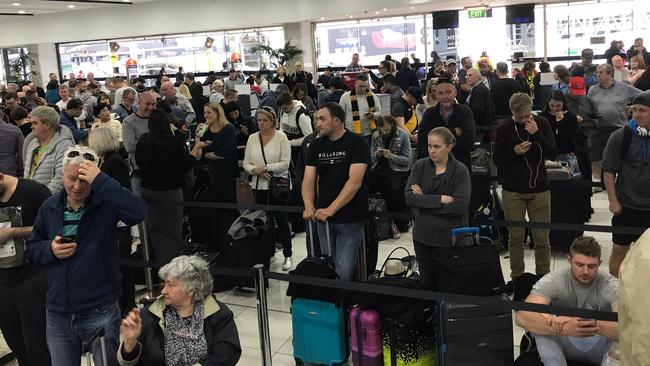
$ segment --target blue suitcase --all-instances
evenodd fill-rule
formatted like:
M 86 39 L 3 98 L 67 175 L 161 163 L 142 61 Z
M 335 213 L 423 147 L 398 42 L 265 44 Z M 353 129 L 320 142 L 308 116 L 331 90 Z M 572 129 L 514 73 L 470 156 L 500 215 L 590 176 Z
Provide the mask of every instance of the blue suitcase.
M 331 365 L 339 365 L 345 362 L 348 354 L 346 325 L 344 308 L 339 305 L 322 301 L 307 299 L 297 298 L 292 301 L 291 311 L 292 315 L 293 347 L 294 357 L 298 364 L 309 363 Z

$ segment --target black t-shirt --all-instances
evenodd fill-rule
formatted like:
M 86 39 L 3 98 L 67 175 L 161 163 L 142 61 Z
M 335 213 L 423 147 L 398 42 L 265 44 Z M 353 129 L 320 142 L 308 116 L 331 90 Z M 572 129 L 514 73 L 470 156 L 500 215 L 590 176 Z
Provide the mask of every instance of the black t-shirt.
M 45 200 L 50 197 L 50 192 L 47 187 L 33 180 L 23 179 L 19 179 L 15 191 L 7 203 L 0 202 L 0 208 L 11 207 L 21 207 L 22 219 L 23 226 L 33 226 L 40 207 Z M 41 267 L 33 264 L 25 264 L 17 267 L 6 269 L 0 269 L 0 289 L 12 285 L 19 284 L 41 269 Z
M 332 141 L 326 136 L 318 138 L 311 143 L 305 165 L 316 167 L 318 176 L 318 196 L 316 204 L 317 208 L 326 208 L 334 201 L 341 191 L 349 178 L 349 171 L 351 164 L 360 163 L 370 165 L 370 151 L 368 143 L 365 138 L 347 130 L 339 140 Z M 368 212 L 368 188 L 364 177 L 363 183 L 351 201 L 330 218 L 331 223 L 349 223 L 362 221 L 366 219 Z

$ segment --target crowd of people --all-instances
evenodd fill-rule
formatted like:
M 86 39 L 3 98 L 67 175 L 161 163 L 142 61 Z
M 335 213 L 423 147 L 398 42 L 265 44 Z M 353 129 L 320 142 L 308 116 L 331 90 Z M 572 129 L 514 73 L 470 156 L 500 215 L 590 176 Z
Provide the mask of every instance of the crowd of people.
M 2 93 L 3 106 L 0 125 L 0 211 L 12 225 L 0 227 L 0 295 L 2 332 L 21 365 L 75 365 L 81 357 L 81 342 L 100 326 L 105 328 L 110 365 L 203 364 L 235 365 L 242 351 L 231 311 L 212 296 L 212 282 L 206 262 L 196 257 L 179 256 L 187 236 L 186 211 L 173 203 L 187 199 L 236 203 L 239 184 L 248 181 L 258 204 L 304 204 L 303 220 L 318 222 L 315 237 L 329 244 L 338 279 L 352 280 L 368 214 L 368 195 L 380 194 L 392 212 L 414 212 L 414 221 L 394 220 L 390 226 L 393 238 L 411 229 L 423 286 L 435 290 L 435 249 L 452 245 L 451 229 L 469 225 L 472 184 L 472 152 L 476 144 L 494 144 L 494 157 L 503 189 L 505 220 L 551 222 L 550 185 L 545 162 L 560 160 L 573 164 L 583 177 L 606 188 L 613 226 L 650 227 L 650 138 L 650 92 L 644 92 L 648 54 L 639 38 L 628 52 L 608 52 L 608 63 L 595 66 L 593 50 L 583 49 L 580 62 L 552 69 L 557 85 L 541 86 L 539 72 L 551 72 L 548 63 L 526 62 L 514 78 L 503 61 L 493 65 L 486 53 L 475 64 L 469 56 L 459 59 L 437 60 L 427 74 L 413 56 L 396 63 L 389 57 L 380 63 L 377 73 L 362 66 L 357 53 L 343 72 L 355 74 L 354 87 L 347 91 L 341 76 L 327 68 L 316 80 L 299 61 L 291 74 L 281 66 L 271 78 L 257 72 L 247 80 L 233 68 L 226 79 L 210 78 L 208 96 L 192 73 L 177 75 L 176 85 L 162 73 L 153 89 L 115 76 L 102 85 L 89 73 L 84 81 L 71 76 L 64 84 L 52 73 L 45 91 L 27 82 L 21 91 L 12 83 Z M 592 239 L 580 238 L 570 247 L 570 272 L 552 273 L 549 229 L 533 229 L 536 274 L 540 280 L 527 301 L 602 310 L 615 310 L 619 266 L 638 235 L 614 234 L 608 274 L 598 274 L 601 247 Z M 617 339 L 617 324 L 582 324 L 579 320 L 522 313 L 518 323 L 538 335 L 541 357 L 553 365 L 581 353 L 552 336 L 600 335 L 599 350 Z M 118 261 L 132 252 L 131 227 L 145 220 L 148 225 L 154 259 L 161 267 L 162 297 L 142 311 L 135 308 L 133 273 Z M 217 252 L 235 216 L 213 210 L 201 224 L 189 220 L 191 235 L 205 234 L 205 244 Z M 269 212 L 284 259 L 282 270 L 292 270 L 292 219 L 284 212 Z M 524 272 L 524 228 L 509 227 L 510 276 L 515 286 Z M 243 112 L 235 86 L 247 83 L 260 97 L 260 105 L 252 117 Z M 581 285 L 598 287 L 597 298 L 573 302 L 564 299 L 577 291 L 582 299 L 586 290 Z M 92 347 L 95 365 L 102 365 L 97 346 Z M 390 94 L 390 105 L 382 105 L 378 94 Z M 289 193 L 277 187 L 280 181 L 290 181 Z

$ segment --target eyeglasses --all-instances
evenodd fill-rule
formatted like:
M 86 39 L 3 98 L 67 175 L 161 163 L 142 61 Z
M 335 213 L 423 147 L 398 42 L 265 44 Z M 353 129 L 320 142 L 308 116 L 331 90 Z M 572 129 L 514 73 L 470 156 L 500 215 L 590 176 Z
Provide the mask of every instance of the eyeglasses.
M 93 154 L 89 153 L 86 152 L 86 153 L 81 154 L 81 152 L 76 150 L 72 150 L 74 151 L 70 151 L 67 155 L 68 158 L 73 158 L 77 157 L 81 155 L 83 158 L 83 159 L 94 162 L 96 158 L 95 157 Z

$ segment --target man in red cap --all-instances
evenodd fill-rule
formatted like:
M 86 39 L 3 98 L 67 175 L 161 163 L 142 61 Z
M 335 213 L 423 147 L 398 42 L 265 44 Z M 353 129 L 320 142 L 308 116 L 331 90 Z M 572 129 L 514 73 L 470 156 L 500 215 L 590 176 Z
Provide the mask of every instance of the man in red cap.
M 590 179 L 591 175 L 591 164 L 589 156 L 588 138 L 595 129 L 597 120 L 599 114 L 597 105 L 590 97 L 586 95 L 586 83 L 584 78 L 580 76 L 575 76 L 570 78 L 568 91 L 566 101 L 566 107 L 568 111 L 577 116 L 579 127 L 576 139 L 576 155 L 578 159 L 582 175 L 586 179 Z

